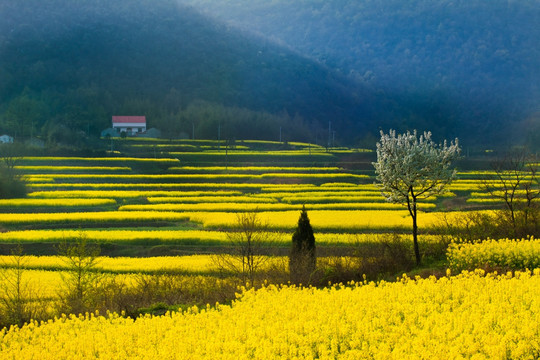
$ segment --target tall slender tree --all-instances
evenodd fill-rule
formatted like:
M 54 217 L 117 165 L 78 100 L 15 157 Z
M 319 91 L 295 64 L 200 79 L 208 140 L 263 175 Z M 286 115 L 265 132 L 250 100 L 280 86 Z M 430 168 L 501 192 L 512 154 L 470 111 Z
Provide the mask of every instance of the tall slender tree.
M 291 281 L 293 283 L 309 283 L 310 279 L 316 268 L 316 252 L 315 239 L 308 215 L 304 205 L 298 221 L 298 225 L 292 237 L 292 246 L 289 261 L 289 266 Z

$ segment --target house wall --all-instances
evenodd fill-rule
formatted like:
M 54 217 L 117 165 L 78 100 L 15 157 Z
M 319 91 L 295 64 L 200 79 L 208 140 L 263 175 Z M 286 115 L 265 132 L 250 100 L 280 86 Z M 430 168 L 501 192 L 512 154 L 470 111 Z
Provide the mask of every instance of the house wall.
M 124 132 L 132 134 L 135 133 L 142 132 L 146 131 L 146 126 L 144 125 L 136 124 L 122 123 L 120 124 L 113 124 L 113 128 L 118 130 L 120 132 Z

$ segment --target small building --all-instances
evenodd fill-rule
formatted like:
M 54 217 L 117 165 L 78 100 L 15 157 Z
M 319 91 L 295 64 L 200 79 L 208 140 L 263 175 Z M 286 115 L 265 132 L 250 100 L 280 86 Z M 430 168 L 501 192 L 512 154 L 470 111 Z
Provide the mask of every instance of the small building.
M 128 135 L 135 135 L 139 133 L 144 133 L 146 130 L 146 116 L 112 116 L 112 128 L 117 130 L 120 133 L 124 132 Z
M 1 135 L 0 138 L 0 143 L 4 144 L 8 144 L 13 143 L 14 140 L 12 136 L 6 135 Z

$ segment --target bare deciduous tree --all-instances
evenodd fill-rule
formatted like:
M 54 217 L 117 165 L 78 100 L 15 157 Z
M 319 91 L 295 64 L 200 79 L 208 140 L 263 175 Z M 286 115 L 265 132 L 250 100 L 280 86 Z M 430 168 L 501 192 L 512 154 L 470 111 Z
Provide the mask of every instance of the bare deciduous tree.
M 237 214 L 236 227 L 228 232 L 227 236 L 231 251 L 229 253 L 217 254 L 214 256 L 214 260 L 219 268 L 224 272 L 232 273 L 239 276 L 244 284 L 253 286 L 255 282 L 255 278 L 257 273 L 270 258 L 268 252 L 270 248 L 268 244 L 274 241 L 276 234 L 270 230 L 268 224 L 263 222 L 260 218 L 258 212 L 245 212 Z
M 504 204 L 506 211 L 503 212 L 504 216 L 512 229 L 513 237 L 525 236 L 538 231 L 538 200 L 540 197 L 540 188 L 535 159 L 535 157 L 524 153 L 517 153 L 506 156 L 492 163 L 492 169 L 494 174 L 494 178 L 484 178 L 482 181 L 482 189 L 487 192 L 494 198 L 501 200 Z
M 79 313 L 95 309 L 91 309 L 92 295 L 92 291 L 98 287 L 100 274 L 96 271 L 96 267 L 100 250 L 98 245 L 89 243 L 85 235 L 81 233 L 72 244 L 66 241 L 60 244 L 58 248 L 58 253 L 65 261 L 68 271 L 66 275 L 62 277 L 64 284 L 64 292 L 60 295 L 63 301 L 63 305 L 69 313 Z
M 33 304 L 33 300 L 37 297 L 35 293 L 38 290 L 30 288 L 25 272 L 26 259 L 23 253 L 23 248 L 19 245 L 11 252 L 11 256 L 8 261 L 4 261 L 0 270 L 0 296 L 1 312 L 3 316 L 3 325 L 9 325 L 13 324 L 21 326 L 25 323 L 38 316 L 38 310 Z

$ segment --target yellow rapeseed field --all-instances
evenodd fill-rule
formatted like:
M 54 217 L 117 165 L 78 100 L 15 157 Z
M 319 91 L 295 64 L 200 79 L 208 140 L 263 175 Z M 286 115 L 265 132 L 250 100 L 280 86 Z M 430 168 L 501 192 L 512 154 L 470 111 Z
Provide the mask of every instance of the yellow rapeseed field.
M 20 199 L 0 199 L 0 208 L 19 207 L 67 207 L 88 206 L 92 206 L 113 205 L 117 203 L 115 199 L 99 198 L 68 198 L 46 199 L 32 198 L 24 198 Z
M 33 323 L 0 332 L 0 357 L 4 359 L 201 359 L 412 359 L 534 359 L 540 357 L 540 270 L 533 275 L 522 273 L 486 277 L 482 272 L 466 273 L 453 277 L 402 280 L 394 283 L 371 283 L 332 287 L 324 289 L 285 287 L 271 287 L 244 292 L 232 306 L 220 305 L 157 317 L 145 316 L 135 320 L 114 315 L 65 316 L 42 324 Z
M 129 161 L 133 162 L 166 163 L 177 165 L 179 164 L 179 160 L 175 158 L 147 158 L 125 157 L 94 157 L 53 157 L 41 156 L 39 157 L 24 157 L 22 160 L 23 163 L 27 161 L 52 163 L 57 162 L 74 161 L 87 163 L 90 162 L 119 162 L 123 163 Z
M 56 166 L 46 165 L 38 166 L 40 165 L 30 166 L 26 166 L 22 165 L 20 166 L 15 166 L 15 169 L 23 172 L 28 171 L 78 171 L 82 172 L 87 171 L 107 171 L 111 172 L 120 171 L 131 171 L 131 167 L 124 167 L 112 166 L 108 167 L 102 166 Z
M 459 241 L 455 241 L 450 244 L 447 251 L 447 257 L 449 262 L 449 266 L 454 270 L 458 270 L 481 268 L 481 267 L 519 269 L 531 269 L 540 267 L 540 240 L 532 237 L 525 239 L 505 239 L 497 240 L 489 239 L 485 241 L 474 243 L 463 243 Z
M 312 210 L 308 207 L 306 207 L 309 212 L 310 221 L 315 231 L 379 230 L 390 229 L 409 229 L 412 225 L 410 216 L 408 210 Z M 182 212 L 193 221 L 202 223 L 205 228 L 227 228 L 233 226 L 236 222 L 236 213 L 232 212 Z M 270 227 L 280 229 L 293 229 L 296 227 L 299 214 L 301 208 L 299 205 L 297 211 L 276 211 L 268 212 L 264 211 L 260 212 L 260 219 L 267 222 Z M 418 226 L 423 227 L 431 226 L 439 223 L 441 218 L 441 214 L 436 212 L 418 214 Z M 451 219 L 454 213 L 448 213 L 447 218 Z
M 206 230 L 125 230 L 109 229 L 105 230 L 83 229 L 76 230 L 63 229 L 59 230 L 25 230 L 4 232 L 0 232 L 0 242 L 9 243 L 42 242 L 67 242 L 74 241 L 82 237 L 92 242 L 149 243 L 185 243 L 194 242 L 221 243 L 225 244 L 230 242 L 226 232 Z M 315 234 L 317 244 L 323 245 L 336 244 L 357 244 L 377 242 L 381 239 L 392 239 L 393 234 L 377 234 L 321 233 Z M 284 244 L 290 244 L 292 232 L 275 233 L 272 240 Z M 441 239 L 435 235 L 420 235 L 420 242 L 434 243 Z M 412 242 L 410 235 L 400 235 Z
M 17 224 L 40 223 L 52 223 L 87 222 L 91 223 L 109 221 L 113 222 L 130 221 L 177 221 L 186 220 L 190 217 L 182 213 L 149 211 L 143 212 L 138 211 L 130 212 L 106 211 L 108 212 L 83 212 L 61 213 L 40 213 L 24 214 L 12 213 L 0 214 L 0 224 Z
M 165 196 L 159 197 L 148 197 L 147 199 L 150 204 L 161 204 L 166 203 L 170 204 L 179 203 L 187 203 L 191 204 L 204 203 L 273 203 L 277 202 L 277 199 L 270 197 L 237 196 L 219 196 L 221 192 L 211 192 L 215 195 L 211 197 L 209 192 L 203 194 L 194 196 L 187 196 L 183 193 L 181 197 L 169 197 Z
M 171 272 L 207 272 L 216 270 L 213 257 L 209 255 L 192 255 L 190 256 L 174 256 L 152 257 L 137 258 L 127 257 L 112 257 L 101 256 L 96 258 L 95 270 L 120 273 L 148 273 L 164 271 Z M 28 255 L 23 257 L 23 264 L 24 268 L 32 269 L 51 270 L 66 270 L 68 267 L 68 262 L 63 256 L 36 256 Z M 14 263 L 13 256 L 5 255 L 0 257 L 0 268 L 8 267 Z
M 192 203 L 169 203 L 134 205 L 126 205 L 119 208 L 120 211 L 180 211 L 184 212 L 215 211 L 239 212 L 248 211 L 277 211 L 296 210 L 300 207 L 294 204 L 261 202 L 240 202 L 236 203 L 232 202 L 197 202 L 193 201 Z M 406 209 L 406 205 L 382 202 L 338 203 L 332 202 L 333 203 L 316 203 L 308 205 L 311 210 L 351 210 L 366 209 L 395 210 Z M 435 204 L 423 203 L 418 205 L 419 209 L 435 208 Z
M 139 191 L 135 190 L 66 190 L 64 191 L 38 191 L 27 194 L 31 198 L 57 199 L 66 198 L 89 198 L 93 199 L 98 198 L 126 198 L 149 197 L 187 197 L 212 196 L 223 196 L 238 195 L 243 194 L 239 191 L 170 191 L 158 190 L 154 191 L 148 190 Z
M 168 168 L 168 171 L 175 171 L 199 173 L 202 172 L 219 172 L 223 171 L 232 172 L 249 172 L 260 173 L 272 171 L 275 172 L 322 172 L 320 173 L 340 171 L 341 169 L 337 167 L 303 167 L 285 166 L 283 167 L 273 166 L 202 166 L 184 166 L 180 167 L 172 167 Z

